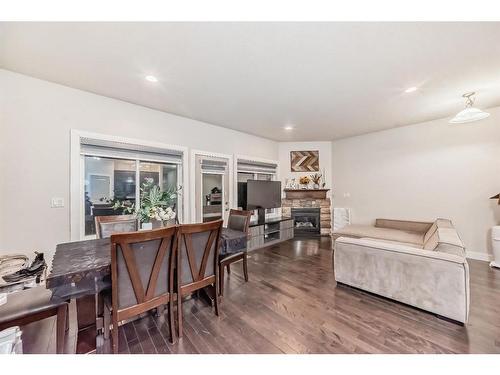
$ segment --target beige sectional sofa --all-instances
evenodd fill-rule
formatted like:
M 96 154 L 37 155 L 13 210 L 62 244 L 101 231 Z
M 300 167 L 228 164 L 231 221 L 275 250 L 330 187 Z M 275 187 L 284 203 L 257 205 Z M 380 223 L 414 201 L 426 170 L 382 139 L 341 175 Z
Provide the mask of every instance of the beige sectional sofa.
M 433 222 L 421 222 L 381 219 L 376 219 L 375 226 L 361 225 L 349 225 L 333 233 L 334 245 L 334 271 L 336 281 L 399 301 L 434 313 L 459 322 L 466 323 L 468 319 L 469 305 L 469 270 L 465 255 L 464 245 L 451 221 L 446 219 L 438 219 Z

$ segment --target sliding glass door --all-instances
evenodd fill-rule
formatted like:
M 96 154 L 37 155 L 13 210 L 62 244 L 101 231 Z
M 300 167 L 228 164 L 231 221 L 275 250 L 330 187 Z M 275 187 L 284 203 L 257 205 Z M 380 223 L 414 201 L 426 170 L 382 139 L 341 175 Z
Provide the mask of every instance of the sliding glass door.
M 84 166 L 84 198 L 83 220 L 85 237 L 95 236 L 95 216 L 119 215 L 124 213 L 122 209 L 117 209 L 113 207 L 117 201 L 130 205 L 140 204 L 140 188 L 147 180 L 159 186 L 162 191 L 170 190 L 174 191 L 179 188 L 181 166 L 175 163 L 148 161 L 137 159 L 126 159 L 100 156 L 82 155 Z M 182 208 L 179 197 L 173 208 L 179 214 Z

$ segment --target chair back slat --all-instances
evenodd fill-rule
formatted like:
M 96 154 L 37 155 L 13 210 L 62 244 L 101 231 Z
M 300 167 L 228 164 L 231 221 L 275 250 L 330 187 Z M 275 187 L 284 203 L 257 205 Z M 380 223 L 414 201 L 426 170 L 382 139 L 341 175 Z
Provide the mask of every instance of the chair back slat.
M 212 247 L 213 247 L 214 241 L 217 235 L 217 231 L 211 231 L 207 242 L 205 247 L 201 264 L 198 275 L 198 281 L 203 279 L 207 268 L 207 264 L 210 256 Z M 215 251 L 219 250 L 216 247 Z
M 148 283 L 145 298 L 146 300 L 150 300 L 154 295 L 156 288 L 158 280 L 159 275 L 161 270 L 161 266 L 166 255 L 167 251 L 171 246 L 172 238 L 163 238 L 162 240 L 154 262 L 152 270 Z

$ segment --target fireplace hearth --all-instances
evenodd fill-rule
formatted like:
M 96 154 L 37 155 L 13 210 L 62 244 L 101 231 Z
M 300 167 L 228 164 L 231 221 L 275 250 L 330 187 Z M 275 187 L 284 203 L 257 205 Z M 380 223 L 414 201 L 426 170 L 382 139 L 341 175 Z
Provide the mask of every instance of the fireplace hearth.
M 291 215 L 295 221 L 294 232 L 296 236 L 319 236 L 321 233 L 320 212 L 320 208 L 291 208 Z

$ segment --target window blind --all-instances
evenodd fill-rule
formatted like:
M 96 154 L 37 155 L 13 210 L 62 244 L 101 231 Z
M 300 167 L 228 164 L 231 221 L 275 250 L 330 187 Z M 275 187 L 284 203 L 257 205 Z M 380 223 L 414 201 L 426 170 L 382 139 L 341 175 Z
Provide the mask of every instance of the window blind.
M 203 172 L 211 172 L 218 173 L 225 172 L 227 167 L 227 163 L 224 161 L 215 160 L 211 159 L 201 159 L 200 162 L 201 168 Z
M 80 153 L 83 155 L 115 158 L 126 159 L 163 162 L 169 163 L 182 164 L 183 151 L 167 149 L 124 142 L 85 138 L 81 138 L 80 143 Z
M 276 174 L 278 165 L 275 163 L 268 163 L 248 160 L 238 159 L 237 166 L 238 172 L 264 173 L 272 174 Z

